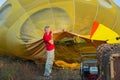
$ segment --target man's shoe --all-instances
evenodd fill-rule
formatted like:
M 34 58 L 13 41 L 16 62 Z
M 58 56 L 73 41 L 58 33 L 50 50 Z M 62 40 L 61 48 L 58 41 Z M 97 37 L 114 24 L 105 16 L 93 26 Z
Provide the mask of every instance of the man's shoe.
M 52 76 L 44 76 L 46 80 L 47 79 L 52 79 Z

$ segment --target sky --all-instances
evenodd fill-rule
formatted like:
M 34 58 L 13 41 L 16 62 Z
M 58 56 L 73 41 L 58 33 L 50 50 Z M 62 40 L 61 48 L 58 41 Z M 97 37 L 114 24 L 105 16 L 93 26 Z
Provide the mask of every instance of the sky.
M 0 0 L 0 8 L 4 3 L 8 0 Z
M 115 2 L 120 8 L 120 0 L 113 0 L 113 2 Z M 0 0 L 0 8 L 4 3 L 8 0 Z
M 116 4 L 120 7 L 120 0 L 113 0 Z

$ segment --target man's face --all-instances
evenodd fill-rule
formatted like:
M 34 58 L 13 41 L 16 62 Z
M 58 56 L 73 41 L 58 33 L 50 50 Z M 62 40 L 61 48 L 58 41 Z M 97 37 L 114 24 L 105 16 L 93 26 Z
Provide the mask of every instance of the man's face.
M 46 28 L 45 31 L 47 33 L 51 32 L 50 31 L 50 28 Z

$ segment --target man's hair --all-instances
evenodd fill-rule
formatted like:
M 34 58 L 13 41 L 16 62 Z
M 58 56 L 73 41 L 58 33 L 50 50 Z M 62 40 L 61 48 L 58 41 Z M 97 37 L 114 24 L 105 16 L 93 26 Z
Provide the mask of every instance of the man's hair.
M 51 27 L 49 26 L 45 26 L 44 29 L 45 30 L 46 29 Z

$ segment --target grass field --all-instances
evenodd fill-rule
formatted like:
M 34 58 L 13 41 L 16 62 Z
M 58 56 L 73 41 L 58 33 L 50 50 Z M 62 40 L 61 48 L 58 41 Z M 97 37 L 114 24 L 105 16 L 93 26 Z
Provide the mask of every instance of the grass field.
M 0 80 L 46 80 L 43 76 L 42 78 L 44 71 L 44 63 L 40 63 L 39 65 L 34 63 L 33 61 L 30 61 L 14 57 L 6 56 L 0 56 Z M 75 70 L 67 68 L 59 68 L 54 66 L 53 68 L 53 72 L 52 74 L 53 78 L 49 80 L 79 80 L 80 78 L 79 74 L 79 70 Z

